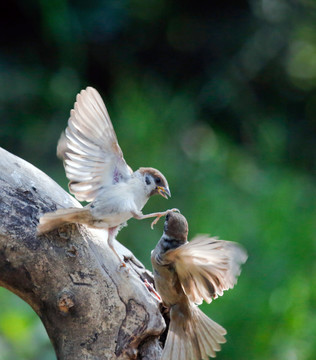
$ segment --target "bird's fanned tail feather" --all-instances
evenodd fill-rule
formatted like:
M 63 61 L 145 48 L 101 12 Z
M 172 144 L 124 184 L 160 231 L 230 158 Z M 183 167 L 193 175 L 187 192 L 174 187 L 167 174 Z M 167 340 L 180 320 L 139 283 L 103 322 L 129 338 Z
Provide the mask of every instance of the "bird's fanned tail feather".
M 54 212 L 44 214 L 40 219 L 40 222 L 37 228 L 37 234 L 40 235 L 51 231 L 63 225 L 71 223 L 88 223 L 87 219 L 91 217 L 89 210 L 84 208 L 69 208 L 67 209 L 59 209 Z M 86 219 L 84 222 L 83 219 Z
M 170 313 L 171 320 L 167 337 L 161 360 L 207 360 L 211 357 L 216 357 L 216 352 L 221 350 L 220 344 L 227 342 L 224 336 L 226 334 L 226 330 L 221 326 L 206 316 L 199 308 L 194 305 L 190 305 L 190 316 L 183 321 L 184 317 L 177 307 L 171 308 Z

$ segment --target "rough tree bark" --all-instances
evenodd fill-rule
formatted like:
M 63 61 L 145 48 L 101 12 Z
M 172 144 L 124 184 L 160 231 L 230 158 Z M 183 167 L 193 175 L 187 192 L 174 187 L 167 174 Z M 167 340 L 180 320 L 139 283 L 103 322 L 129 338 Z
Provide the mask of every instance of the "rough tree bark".
M 46 175 L 25 161 L 0 148 L 0 285 L 15 293 L 29 304 L 40 317 L 54 346 L 58 359 L 147 359 L 154 360 L 160 358 L 161 350 L 158 338 L 166 325 L 160 312 L 160 304 L 144 285 L 144 279 L 152 280 L 151 275 L 136 259 L 127 261 L 127 268 L 120 268 L 117 260 L 105 241 L 107 235 L 105 230 L 92 230 L 80 225 L 70 225 L 41 237 L 36 237 L 36 228 L 40 214 L 54 210 L 58 207 L 81 206 L 78 202 Z M 117 242 L 116 249 L 120 254 L 133 259 L 133 254 Z

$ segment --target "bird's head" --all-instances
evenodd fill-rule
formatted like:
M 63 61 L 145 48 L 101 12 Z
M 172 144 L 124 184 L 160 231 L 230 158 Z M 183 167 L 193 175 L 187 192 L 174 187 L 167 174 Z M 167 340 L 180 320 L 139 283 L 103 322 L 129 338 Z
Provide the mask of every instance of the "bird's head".
M 188 232 L 188 224 L 186 218 L 181 214 L 177 212 L 169 211 L 166 216 L 164 226 L 164 232 L 169 238 L 173 238 L 184 242 L 187 240 Z
M 142 177 L 144 184 L 144 186 L 149 197 L 156 194 L 160 194 L 162 196 L 167 199 L 167 198 L 171 196 L 167 180 L 166 179 L 162 173 L 157 170 L 153 168 L 141 168 L 138 170 Z

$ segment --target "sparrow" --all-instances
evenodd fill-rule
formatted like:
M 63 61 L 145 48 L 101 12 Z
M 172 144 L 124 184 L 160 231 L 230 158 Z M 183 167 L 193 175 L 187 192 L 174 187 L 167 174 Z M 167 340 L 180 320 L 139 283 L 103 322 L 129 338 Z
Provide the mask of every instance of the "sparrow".
M 186 218 L 179 213 L 168 212 L 165 219 L 163 234 L 151 255 L 155 285 L 165 307 L 169 309 L 170 319 L 169 328 L 161 359 L 166 360 L 206 360 L 210 357 L 216 357 L 215 352 L 221 349 L 220 344 L 227 342 L 225 338 L 226 330 L 208 317 L 197 307 L 204 300 L 209 303 L 223 293 L 223 291 L 232 288 L 237 282 L 236 278 L 240 273 L 240 265 L 246 262 L 247 255 L 244 249 L 236 243 L 222 240 L 206 235 L 199 235 L 189 242 L 187 241 L 188 231 L 188 224 Z
M 155 217 L 152 226 L 158 221 L 160 217 L 166 215 L 167 211 L 148 214 L 144 215 L 141 211 L 151 196 L 158 194 L 166 198 L 171 196 L 167 180 L 162 173 L 152 167 L 142 167 L 133 172 L 125 161 L 106 107 L 99 93 L 93 87 L 88 87 L 78 94 L 68 122 L 68 126 L 59 141 L 56 152 L 63 156 L 66 175 L 69 180 L 69 191 L 80 201 L 85 201 L 89 203 L 82 208 L 74 208 L 59 209 L 54 212 L 44 214 L 40 219 L 37 229 L 38 235 L 46 233 L 63 225 L 71 223 L 81 223 L 93 228 L 103 228 L 108 229 L 108 244 L 120 260 L 120 258 L 114 248 L 114 240 L 119 230 L 130 218 L 143 219 Z

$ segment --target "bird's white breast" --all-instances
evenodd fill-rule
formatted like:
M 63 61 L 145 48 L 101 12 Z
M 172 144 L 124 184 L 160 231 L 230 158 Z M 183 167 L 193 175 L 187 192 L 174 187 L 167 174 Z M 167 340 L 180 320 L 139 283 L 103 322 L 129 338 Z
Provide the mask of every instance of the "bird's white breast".
M 125 222 L 133 216 L 133 212 L 137 212 L 141 210 L 148 200 L 148 197 L 145 193 L 144 187 L 140 179 L 136 178 L 132 178 L 127 182 L 122 182 L 104 188 L 93 202 L 91 203 L 90 208 L 92 214 L 96 221 L 95 226 L 98 220 L 100 227 L 115 227 Z

